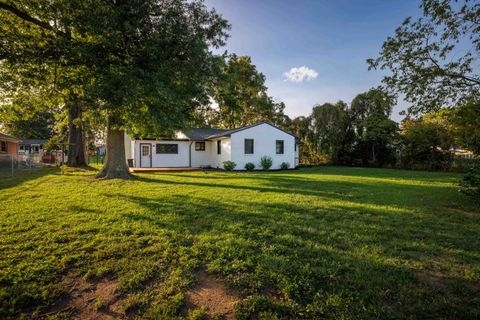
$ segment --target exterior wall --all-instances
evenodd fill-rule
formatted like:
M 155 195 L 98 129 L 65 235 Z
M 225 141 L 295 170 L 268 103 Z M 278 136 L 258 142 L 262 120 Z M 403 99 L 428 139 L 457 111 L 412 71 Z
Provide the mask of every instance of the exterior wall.
M 295 137 L 280 130 L 268 124 L 264 123 L 247 129 L 236 132 L 231 135 L 231 158 L 237 165 L 235 169 L 238 170 L 245 170 L 244 168 L 246 163 L 250 162 L 254 163 L 257 169 L 261 169 L 260 162 L 260 158 L 263 156 L 268 156 L 272 158 L 273 162 L 271 169 L 279 169 L 282 162 L 288 162 L 291 168 L 295 167 L 296 162 L 295 155 Z M 254 139 L 254 154 L 244 154 L 244 139 Z M 276 140 L 284 140 L 284 154 L 276 154 Z
M 134 160 L 134 166 L 138 168 L 140 165 L 140 144 L 144 143 L 151 144 L 151 150 L 152 154 L 151 161 L 151 167 L 189 167 L 189 149 L 190 141 L 163 141 L 141 140 L 135 140 L 133 148 Z M 178 144 L 178 154 L 156 154 L 156 145 L 161 143 L 164 144 Z
M 213 140 L 212 143 L 212 158 L 210 166 L 213 168 L 223 168 L 223 162 L 232 160 L 232 156 L 231 139 L 229 138 L 225 138 L 220 140 L 221 142 L 221 155 L 217 154 L 217 141 L 219 140 Z
M 8 154 L 17 155 L 18 153 L 19 148 L 19 144 L 17 142 L 9 141 L 5 141 L 7 144 L 7 152 L 4 152 L 0 150 L 0 154 Z M 4 141 L 3 139 L 2 141 Z
M 124 137 L 124 144 L 126 159 L 132 159 L 133 157 L 133 150 L 131 142 L 132 144 L 132 140 L 125 132 Z
M 214 153 L 216 153 L 216 142 L 215 144 L 211 141 L 205 141 L 205 151 L 196 151 L 195 148 L 195 142 L 192 143 L 191 146 L 192 161 L 191 166 L 194 167 L 202 167 L 211 166 L 214 157 Z

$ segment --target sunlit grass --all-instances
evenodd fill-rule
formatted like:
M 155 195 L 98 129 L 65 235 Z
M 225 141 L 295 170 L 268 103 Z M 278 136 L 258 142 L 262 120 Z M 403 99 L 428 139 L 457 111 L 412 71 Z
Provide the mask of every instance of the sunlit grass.
M 172 319 L 179 316 L 184 292 L 194 280 L 195 271 L 203 268 L 224 278 L 243 298 L 237 307 L 237 317 L 292 318 L 476 318 L 480 311 L 480 215 L 467 198 L 457 191 L 456 183 L 459 177 L 453 174 L 358 168 L 322 167 L 275 173 L 229 173 L 215 172 L 142 174 L 132 181 L 102 181 L 94 179 L 94 170 L 61 172 L 55 169 L 49 169 L 23 177 L 0 180 L 0 316 L 14 317 L 33 308 L 46 309 L 68 291 L 59 281 L 67 274 L 75 274 L 90 280 L 112 277 L 120 283 L 119 295 L 143 301 L 133 312 L 143 317 Z

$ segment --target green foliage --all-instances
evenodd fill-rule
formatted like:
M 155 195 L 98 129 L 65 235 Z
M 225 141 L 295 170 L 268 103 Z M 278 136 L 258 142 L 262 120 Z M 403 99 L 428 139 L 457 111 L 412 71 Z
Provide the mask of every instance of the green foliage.
M 382 49 L 378 58 L 366 60 L 370 69 L 384 69 L 391 72 L 383 80 L 386 86 L 394 92 L 404 95 L 407 101 L 412 103 L 410 111 L 415 113 L 435 111 L 446 106 L 456 106 L 473 97 L 478 101 L 480 89 L 480 75 L 477 68 L 476 59 L 480 53 L 480 28 L 479 24 L 480 12 L 477 1 L 465 0 L 461 1 L 423 0 L 421 6 L 424 16 L 414 21 L 410 18 L 405 19 L 402 25 L 396 29 L 394 36 L 388 38 L 383 44 Z
M 0 21 L 2 70 L 12 71 L 0 75 L 1 90 L 15 97 L 20 84 L 30 92 L 40 83 L 39 91 L 58 98 L 69 106 L 78 110 L 77 116 L 87 111 L 104 120 L 104 126 L 108 124 L 107 146 L 113 156 L 106 161 L 106 170 L 101 175 L 108 177 L 128 177 L 128 170 L 121 156 L 124 147 L 119 139 L 125 129 L 134 134 L 160 135 L 184 127 L 192 120 L 195 109 L 209 101 L 213 81 L 216 75 L 216 58 L 211 51 L 223 45 L 227 35 L 228 23 L 213 10 L 209 10 L 201 0 L 187 1 L 182 0 L 162 1 L 153 0 L 120 2 L 116 1 L 55 0 L 54 11 L 49 0 L 28 0 L 19 2 L 2 4 L 0 8 Z
M 219 106 L 218 114 L 212 120 L 210 124 L 214 124 L 221 127 L 230 128 L 234 128 L 256 123 L 263 121 L 267 121 L 277 124 L 282 124 L 288 118 L 283 112 L 285 105 L 274 101 L 268 94 L 265 84 L 265 76 L 261 73 L 257 71 L 256 66 L 252 64 L 251 58 L 247 56 L 238 56 L 234 54 L 224 59 L 218 59 L 219 69 L 219 77 L 214 86 L 214 97 Z
M 265 318 L 294 319 L 327 319 L 420 318 L 471 319 L 479 313 L 479 266 L 480 228 L 478 210 L 468 197 L 457 191 L 460 175 L 448 173 L 322 166 L 317 168 L 239 175 L 222 172 L 159 173 L 140 174 L 133 181 L 94 180 L 95 171 L 67 171 L 62 175 L 59 169 L 51 168 L 12 179 L 0 179 L 0 250 L 0 318 L 31 318 L 31 311 L 47 312 L 69 294 L 71 287 L 64 280 L 66 275 L 82 277 L 89 273 L 93 282 L 109 279 L 118 283 L 120 310 L 124 310 L 125 317 L 148 319 L 179 319 L 185 304 L 185 293 L 191 290 L 197 271 L 201 268 L 221 279 L 241 295 L 235 317 L 240 320 L 262 314 Z
M 397 137 L 398 128 L 396 123 L 389 118 L 395 101 L 394 97 L 380 89 L 372 89 L 367 92 L 357 95 L 353 100 L 351 106 L 351 118 L 352 126 L 356 135 L 354 140 L 355 146 L 353 162 L 359 161 L 359 164 L 366 165 L 381 166 L 387 163 L 391 163 L 393 158 L 393 151 L 392 147 Z
M 451 123 L 453 132 L 456 140 L 457 145 L 458 145 L 480 155 L 480 101 L 471 99 L 470 99 L 449 112 L 446 116 Z
M 260 160 L 260 166 L 261 166 L 263 170 L 269 170 L 271 167 L 273 163 L 273 161 L 271 157 L 267 156 L 262 156 Z
M 287 162 L 282 162 L 280 166 L 281 171 L 282 170 L 286 170 L 290 168 L 290 164 Z
M 251 171 L 255 169 L 255 164 L 250 162 L 249 162 L 245 164 L 245 168 L 247 171 Z
M 410 169 L 433 170 L 447 170 L 450 168 L 453 156 L 450 150 L 453 146 L 453 138 L 451 132 L 448 127 L 444 122 L 435 120 L 428 117 L 426 117 L 416 120 L 407 118 L 402 123 L 401 139 L 403 147 L 400 155 L 400 159 L 402 167 Z
M 343 102 L 339 100 L 335 105 L 328 103 L 314 107 L 310 116 L 312 124 L 311 127 L 312 132 L 311 143 L 317 151 L 319 153 L 326 156 L 331 163 L 339 163 L 342 151 L 343 142 L 347 136 L 348 117 L 347 113 L 348 109 L 347 105 Z
M 468 172 L 463 178 L 461 182 L 460 181 L 461 191 L 465 194 L 471 196 L 476 203 L 480 206 L 480 166 L 476 165 L 478 166 L 471 168 Z
M 236 165 L 237 164 L 233 161 L 225 161 L 224 163 L 223 161 L 223 166 L 225 171 L 233 171 L 235 169 Z

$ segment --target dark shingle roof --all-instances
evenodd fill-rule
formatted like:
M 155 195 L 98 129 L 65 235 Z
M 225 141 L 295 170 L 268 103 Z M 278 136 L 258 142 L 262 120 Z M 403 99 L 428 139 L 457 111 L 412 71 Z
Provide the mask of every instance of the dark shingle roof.
M 20 140 L 12 136 L 10 136 L 0 132 L 0 140 L 8 141 L 19 142 Z
M 222 129 L 208 128 L 191 128 L 186 130 L 182 132 L 191 140 L 195 140 L 196 141 L 201 140 L 205 140 L 209 137 L 213 135 L 221 134 L 227 131 L 227 130 Z
M 41 144 L 39 145 L 45 144 L 49 141 L 45 139 L 25 139 L 20 141 L 20 144 L 28 145 L 35 144 Z

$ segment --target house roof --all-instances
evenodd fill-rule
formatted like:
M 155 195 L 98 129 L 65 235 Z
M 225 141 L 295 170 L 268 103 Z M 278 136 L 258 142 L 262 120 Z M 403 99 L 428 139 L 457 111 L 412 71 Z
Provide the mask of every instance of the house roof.
M 21 140 L 20 143 L 21 144 L 25 145 L 40 144 L 40 145 L 45 144 L 49 141 L 45 139 L 23 139 L 25 140 Z
M 0 132 L 0 140 L 13 142 L 17 142 L 17 144 L 20 140 L 12 136 L 10 136 Z
M 182 132 L 187 139 L 174 139 L 176 138 L 164 139 L 165 140 L 192 141 L 203 141 L 212 139 L 216 139 L 225 137 L 229 137 L 233 134 L 259 125 L 266 124 L 271 126 L 285 133 L 290 135 L 296 139 L 297 143 L 299 142 L 299 138 L 292 134 L 266 121 L 238 128 L 232 129 L 203 128 L 192 128 L 186 129 Z M 141 140 L 157 140 L 154 138 L 144 138 Z M 134 139 L 140 139 L 137 135 Z
M 264 121 L 258 123 L 242 127 L 236 129 L 226 130 L 222 132 L 208 136 L 207 139 L 212 139 L 231 136 L 231 134 L 251 128 L 259 125 L 266 124 L 271 126 L 283 132 L 292 136 L 298 140 L 298 137 L 268 122 Z
M 224 133 L 224 132 L 229 131 L 224 129 L 208 128 L 191 128 L 184 131 L 183 130 L 183 134 L 191 140 L 196 140 L 194 141 L 202 140 L 206 140 L 211 136 Z

